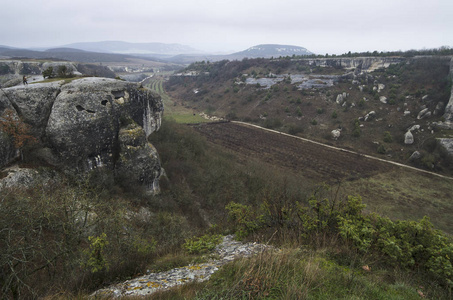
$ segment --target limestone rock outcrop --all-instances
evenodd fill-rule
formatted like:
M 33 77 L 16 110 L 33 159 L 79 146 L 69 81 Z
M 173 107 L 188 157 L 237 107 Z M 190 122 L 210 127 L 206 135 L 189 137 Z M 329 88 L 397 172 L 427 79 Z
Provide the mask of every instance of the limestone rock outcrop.
M 39 147 L 33 151 L 48 163 L 56 167 L 73 172 L 86 172 L 95 168 L 104 167 L 112 169 L 117 174 L 130 174 L 129 179 L 139 182 L 147 187 L 150 192 L 158 190 L 158 181 L 161 171 L 159 158 L 156 150 L 148 141 L 149 135 L 160 128 L 163 109 L 162 101 L 158 95 L 135 84 L 107 78 L 82 78 L 66 84 L 59 83 L 35 84 L 4 89 L 0 96 L 0 115 L 8 108 L 13 110 L 27 124 L 32 128 L 31 132 L 39 141 Z M 0 136 L 0 150 L 2 159 L 0 167 L 5 165 L 15 157 L 15 149 L 11 149 L 11 138 L 3 132 Z
M 439 138 L 438 140 L 441 146 L 444 147 L 448 154 L 453 157 L 453 138 Z
M 449 129 L 453 129 L 453 87 L 452 87 L 449 100 L 445 108 L 443 118 L 444 118 L 444 122 L 440 122 L 436 124 L 435 125 L 441 128 Z M 453 57 L 450 62 L 450 75 L 453 76 Z
M 414 137 L 410 130 L 409 130 L 405 133 L 404 138 L 404 142 L 406 145 L 410 145 L 414 143 Z

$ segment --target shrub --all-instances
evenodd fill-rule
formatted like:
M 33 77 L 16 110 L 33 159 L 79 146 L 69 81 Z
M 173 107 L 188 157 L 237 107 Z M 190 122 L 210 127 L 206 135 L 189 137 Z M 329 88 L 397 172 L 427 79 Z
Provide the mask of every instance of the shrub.
M 47 78 L 51 78 L 54 77 L 53 68 L 54 67 L 49 66 L 47 69 L 42 72 L 42 73 L 44 80 L 47 76 Z
M 264 121 L 264 126 L 265 128 L 274 129 L 281 127 L 283 123 L 282 122 L 279 118 L 269 118 Z
M 302 111 L 300 107 L 297 107 L 296 112 L 296 113 L 300 118 L 302 115 Z
M 355 119 L 354 121 L 354 125 L 353 125 L 354 127 L 352 133 L 353 136 L 356 137 L 360 137 L 361 134 L 360 123 L 358 119 Z
M 391 143 L 393 140 L 393 138 L 389 131 L 388 131 L 384 132 L 384 134 L 383 141 L 387 143 Z
M 385 154 L 387 151 L 384 145 L 382 144 L 380 144 L 377 149 L 377 153 L 381 154 Z
M 10 136 L 13 140 L 15 148 L 21 150 L 21 158 L 22 156 L 22 149 L 26 147 L 26 146 L 30 146 L 36 143 L 37 139 L 31 135 L 31 129 L 29 125 L 25 123 L 10 109 L 5 109 L 0 117 L 0 130 Z
M 186 239 L 184 244 L 181 246 L 190 254 L 201 254 L 206 253 L 214 249 L 222 240 L 222 236 L 218 234 L 215 234 L 211 235 L 207 234 L 198 238 L 194 237 L 189 239 Z
M 109 264 L 105 257 L 104 249 L 108 244 L 107 237 L 105 233 L 103 233 L 97 237 L 93 236 L 89 236 L 88 239 L 90 243 L 90 249 L 85 252 L 86 259 L 82 266 L 89 269 L 92 273 L 96 273 L 101 271 L 105 269 L 108 270 Z
M 233 225 L 236 231 L 235 234 L 238 239 L 242 239 L 246 237 L 252 233 L 256 231 L 261 227 L 262 223 L 254 210 L 251 206 L 240 204 L 235 202 L 231 202 L 225 207 L 228 212 L 228 217 L 231 222 L 233 222 Z
M 335 119 L 337 118 L 337 113 L 338 112 L 334 111 L 331 116 L 334 120 Z

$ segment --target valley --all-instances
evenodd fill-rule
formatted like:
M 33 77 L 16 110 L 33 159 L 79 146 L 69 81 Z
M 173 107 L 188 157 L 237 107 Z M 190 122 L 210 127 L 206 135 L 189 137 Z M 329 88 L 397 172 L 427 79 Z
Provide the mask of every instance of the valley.
M 209 281 L 184 285 L 150 295 L 148 299 L 235 299 L 244 296 L 259 299 L 272 295 L 294 299 L 310 297 L 327 298 L 364 297 L 377 294 L 384 299 L 413 299 L 422 293 L 432 299 L 447 299 L 451 289 L 451 239 L 453 221 L 453 160 L 448 151 L 448 142 L 452 137 L 449 99 L 451 94 L 450 57 L 378 57 L 304 58 L 294 56 L 265 59 L 259 58 L 239 61 L 198 62 L 172 73 L 176 65 L 137 59 L 96 64 L 37 60 L 1 61 L 0 66 L 5 73 L 1 81 L 11 87 L 2 88 L 2 135 L 3 167 L 0 178 L 4 185 L 0 192 L 1 232 L 2 296 L 7 298 L 48 297 L 55 299 L 89 298 L 98 289 L 123 285 L 122 291 L 146 292 L 174 280 L 179 283 L 188 280 L 192 271 L 206 265 L 210 272 L 216 244 L 225 236 L 252 243 L 270 244 L 281 249 L 277 253 L 263 252 L 253 257 L 239 258 L 223 266 Z M 40 80 L 41 72 L 50 66 L 59 71 L 49 79 Z M 18 138 L 25 138 L 30 144 L 14 152 Z M 29 72 L 30 86 L 21 84 L 21 73 Z M 112 78 L 90 78 L 101 72 Z M 10 123 L 24 131 L 10 131 Z M 49 109 L 40 111 L 43 101 Z

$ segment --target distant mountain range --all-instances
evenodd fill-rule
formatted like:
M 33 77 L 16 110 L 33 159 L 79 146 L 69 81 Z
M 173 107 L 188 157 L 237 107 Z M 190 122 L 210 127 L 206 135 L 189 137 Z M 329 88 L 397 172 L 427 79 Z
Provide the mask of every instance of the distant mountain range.
M 202 51 L 195 49 L 185 45 L 177 44 L 153 43 L 131 43 L 119 41 L 105 41 L 101 42 L 95 42 L 75 43 L 62 46 L 68 48 L 73 48 L 87 51 L 96 52 L 108 53 L 127 54 L 157 54 L 174 55 L 185 54 L 202 53 Z
M 226 60 L 241 60 L 244 58 L 260 58 L 281 57 L 296 55 L 309 55 L 314 54 L 305 48 L 291 45 L 265 44 L 254 46 L 242 51 L 226 55 L 210 55 L 185 45 L 177 44 L 151 43 L 131 43 L 116 41 L 107 41 L 103 42 L 97 42 L 75 43 L 44 50 L 36 50 L 15 48 L 2 45 L 0 47 L 0 57 L 9 58 L 55 59 L 84 62 L 122 62 L 126 61 L 127 57 L 138 57 L 145 58 L 149 60 L 155 60 L 180 64 L 188 64 L 197 61 L 208 60 L 213 61 Z

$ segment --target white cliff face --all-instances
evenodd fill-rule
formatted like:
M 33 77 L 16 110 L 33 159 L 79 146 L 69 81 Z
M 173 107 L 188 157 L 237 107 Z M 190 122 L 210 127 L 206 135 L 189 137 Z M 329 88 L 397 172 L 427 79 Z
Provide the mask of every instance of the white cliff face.
M 453 128 L 453 85 L 452 88 L 450 98 L 448 103 L 446 107 L 445 108 L 444 117 L 446 125 L 448 125 L 449 128 Z M 453 57 L 450 62 L 450 74 L 453 78 Z
M 309 59 L 309 65 L 315 66 L 326 67 L 331 66 L 340 67 L 349 70 L 355 69 L 359 68 L 361 71 L 370 72 L 380 68 L 386 68 L 392 64 L 396 64 L 402 62 L 404 58 L 377 57 L 363 57 L 345 58 L 329 58 Z
M 161 125 L 162 119 L 162 111 L 158 110 L 156 110 L 151 106 L 150 101 L 147 101 L 146 107 L 143 112 L 143 128 L 145 132 L 146 138 L 148 138 L 150 134 L 154 132 L 159 130 Z

